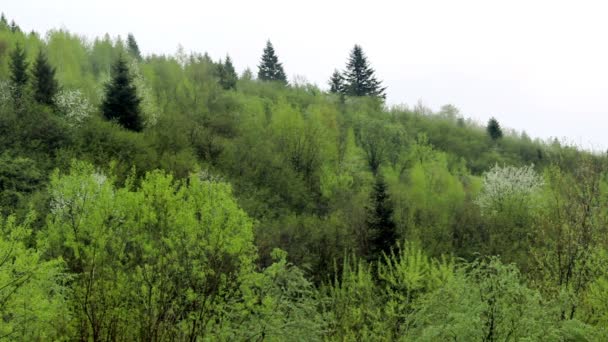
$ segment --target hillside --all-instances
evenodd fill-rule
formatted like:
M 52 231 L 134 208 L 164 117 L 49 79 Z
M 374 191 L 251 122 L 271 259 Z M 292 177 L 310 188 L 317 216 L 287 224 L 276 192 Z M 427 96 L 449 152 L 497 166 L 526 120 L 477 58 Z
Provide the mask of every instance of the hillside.
M 250 70 L 236 77 L 232 60 L 213 61 L 207 54 L 141 55 L 133 35 L 126 41 L 107 36 L 89 40 L 65 30 L 25 34 L 17 27 L 0 20 L 0 318 L 0 340 L 429 340 L 502 341 L 506 340 L 599 341 L 608 339 L 607 157 L 510 132 L 495 137 L 448 105 L 435 113 L 425 107 L 386 106 L 380 92 L 372 96 L 326 91 L 313 84 L 288 83 L 268 73 L 256 78 Z M 54 71 L 48 73 L 58 86 L 47 102 L 42 100 L 39 67 L 43 56 Z M 118 115 L 108 120 L 108 110 L 119 113 L 130 99 L 139 110 L 127 119 Z M 23 50 L 25 74 L 16 73 L 19 48 Z

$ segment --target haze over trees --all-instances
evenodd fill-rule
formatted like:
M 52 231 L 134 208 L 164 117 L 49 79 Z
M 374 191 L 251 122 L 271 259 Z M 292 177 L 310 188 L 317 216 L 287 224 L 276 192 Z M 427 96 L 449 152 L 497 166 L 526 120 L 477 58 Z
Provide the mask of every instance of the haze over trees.
M 604 341 L 608 339 L 608 157 L 554 141 L 534 140 L 524 134 L 468 120 L 451 104 L 436 111 L 424 107 L 388 106 L 382 99 L 385 91 L 359 46 L 352 50 L 345 73 L 335 72 L 331 84 L 323 89 L 301 81 L 289 83 L 271 44 L 266 45 L 257 79 L 248 67 L 239 78 L 231 58 L 216 60 L 206 53 L 185 53 L 183 48 L 172 55 L 141 55 L 134 38 L 125 40 L 106 36 L 89 40 L 63 29 L 42 34 L 26 34 L 0 15 L 0 340 L 23 341 L 69 340 L 180 341 L 212 340 L 285 341 Z

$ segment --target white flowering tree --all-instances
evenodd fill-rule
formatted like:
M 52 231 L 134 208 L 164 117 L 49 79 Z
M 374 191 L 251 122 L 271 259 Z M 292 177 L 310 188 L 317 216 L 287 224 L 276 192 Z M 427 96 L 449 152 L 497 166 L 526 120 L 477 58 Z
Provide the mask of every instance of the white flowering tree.
M 525 269 L 530 261 L 528 252 L 534 232 L 534 218 L 538 208 L 543 182 L 531 165 L 522 167 L 506 166 L 495 166 L 484 174 L 481 192 L 476 200 L 483 216 L 483 225 L 479 233 L 481 253 L 487 255 L 500 255 L 502 260 L 509 263 L 514 262 Z
M 489 210 L 499 210 L 509 201 L 515 199 L 520 203 L 530 205 L 529 201 L 534 193 L 542 186 L 543 182 L 541 177 L 537 174 L 532 165 L 520 167 L 496 165 L 484 174 L 483 180 L 482 190 L 475 203 L 485 212 Z
M 62 90 L 57 93 L 54 100 L 58 110 L 66 119 L 69 124 L 74 125 L 78 125 L 85 119 L 90 116 L 93 108 L 87 99 L 80 90 Z
M 7 81 L 0 81 L 0 108 L 4 107 L 9 105 L 12 98 L 11 97 L 11 92 L 12 94 L 11 87 L 11 83 Z

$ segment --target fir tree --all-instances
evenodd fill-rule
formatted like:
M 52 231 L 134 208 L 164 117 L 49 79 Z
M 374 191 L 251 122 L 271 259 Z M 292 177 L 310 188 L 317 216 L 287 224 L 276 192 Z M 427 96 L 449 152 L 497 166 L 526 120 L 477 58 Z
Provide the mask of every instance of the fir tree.
M 351 52 L 344 77 L 345 81 L 344 91 L 346 95 L 355 96 L 373 96 L 385 98 L 385 92 L 386 88 L 381 86 L 381 82 L 376 79 L 374 69 L 371 68 L 363 51 L 359 45 L 355 45 Z
M 10 26 L 11 32 L 15 33 L 20 32 L 20 28 L 19 27 L 15 22 L 16 21 L 12 20 Z
M 106 119 L 111 120 L 115 120 L 125 128 L 135 131 L 142 131 L 143 125 L 139 107 L 141 100 L 137 95 L 137 91 L 130 74 L 125 60 L 121 55 L 118 59 L 113 67 L 112 80 L 106 85 L 105 94 L 105 99 L 102 104 L 102 111 Z
M 127 40 L 127 47 L 129 54 L 135 58 L 139 61 L 143 60 L 142 59 L 141 53 L 137 43 L 133 34 L 129 32 Z
M 260 65 L 259 64 L 258 79 L 265 81 L 277 81 L 287 85 L 287 78 L 281 63 L 279 62 L 274 49 L 271 42 L 267 41 L 266 47 L 265 47 Z
M 487 130 L 487 132 L 491 139 L 495 141 L 501 138 L 502 138 L 503 134 L 500 126 L 497 120 L 493 117 L 488 121 Z
M 5 16 L 3 12 L 0 16 L 0 28 L 2 29 L 10 27 L 8 25 L 8 23 L 7 18 Z
M 393 220 L 393 211 L 391 202 L 387 190 L 387 186 L 382 176 L 377 176 L 373 191 L 371 198 L 371 204 L 368 209 L 367 218 L 367 223 L 370 239 L 369 250 L 371 259 L 378 258 L 382 252 L 389 253 L 391 248 L 394 246 L 397 240 L 396 225 Z
M 49 63 L 45 54 L 40 50 L 36 60 L 33 66 L 33 82 L 34 98 L 38 103 L 48 105 L 53 105 L 55 96 L 58 90 L 58 84 L 55 78 L 55 70 Z
M 331 93 L 340 93 L 340 94 L 344 92 L 344 79 L 342 75 L 338 70 L 334 70 L 334 72 L 329 80 L 330 90 Z
M 227 90 L 230 89 L 236 89 L 236 85 L 238 78 L 230 57 L 226 56 L 224 63 L 220 62 L 218 66 L 218 71 L 220 80 L 219 82 L 223 89 Z
M 13 97 L 16 101 L 21 98 L 25 90 L 26 85 L 28 81 L 28 72 L 27 74 L 28 64 L 26 58 L 26 53 L 24 49 L 18 44 L 17 44 L 14 50 L 10 56 L 10 67 L 11 75 L 10 79 L 12 84 L 13 93 Z

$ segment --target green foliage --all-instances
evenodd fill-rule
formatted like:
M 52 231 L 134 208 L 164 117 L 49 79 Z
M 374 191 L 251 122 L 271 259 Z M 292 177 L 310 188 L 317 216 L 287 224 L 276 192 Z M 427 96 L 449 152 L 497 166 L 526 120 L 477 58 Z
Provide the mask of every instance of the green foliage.
M 278 58 L 275 53 L 274 47 L 270 41 L 267 41 L 266 46 L 264 49 L 260 64 L 258 67 L 258 79 L 264 81 L 276 81 L 283 84 L 287 85 L 287 78 L 282 65 L 278 60 Z
M 330 92 L 336 94 L 340 94 L 344 92 L 344 78 L 340 73 L 338 70 L 334 70 L 334 71 L 329 81 L 330 88 Z
M 137 60 L 140 61 L 142 60 L 141 51 L 140 53 L 139 47 L 137 43 L 133 34 L 129 32 L 127 39 L 127 49 L 130 55 Z
M 26 59 L 26 53 L 21 45 L 17 44 L 10 56 L 10 65 L 11 77 L 10 77 L 13 94 L 13 98 L 15 101 L 19 101 L 23 95 L 26 85 L 28 81 L 28 63 Z
M 488 122 L 487 127 L 487 132 L 490 138 L 495 141 L 499 139 L 503 136 L 502 130 L 498 122 L 495 118 L 491 118 Z
M 140 114 L 140 110 L 139 106 L 141 101 L 137 94 L 137 90 L 132 81 L 125 59 L 120 56 L 113 68 L 112 81 L 106 85 L 105 98 L 102 104 L 102 111 L 106 119 L 111 120 L 116 120 L 119 124 L 128 129 L 137 132 L 143 130 L 143 121 Z
M 376 79 L 374 69 L 371 68 L 360 45 L 355 45 L 351 51 L 344 75 L 344 79 L 345 83 L 343 87 L 345 94 L 353 96 L 371 96 L 385 98 L 385 92 L 386 88 L 381 86 L 381 82 Z
M 223 64 L 220 62 L 218 66 L 219 82 L 223 89 L 227 90 L 232 89 L 236 89 L 236 85 L 238 78 L 230 57 L 227 55 Z
M 51 67 L 46 56 L 42 50 L 40 50 L 33 66 L 33 80 L 34 98 L 38 103 L 51 106 L 54 105 L 54 99 L 59 87 L 55 77 L 55 69 Z

